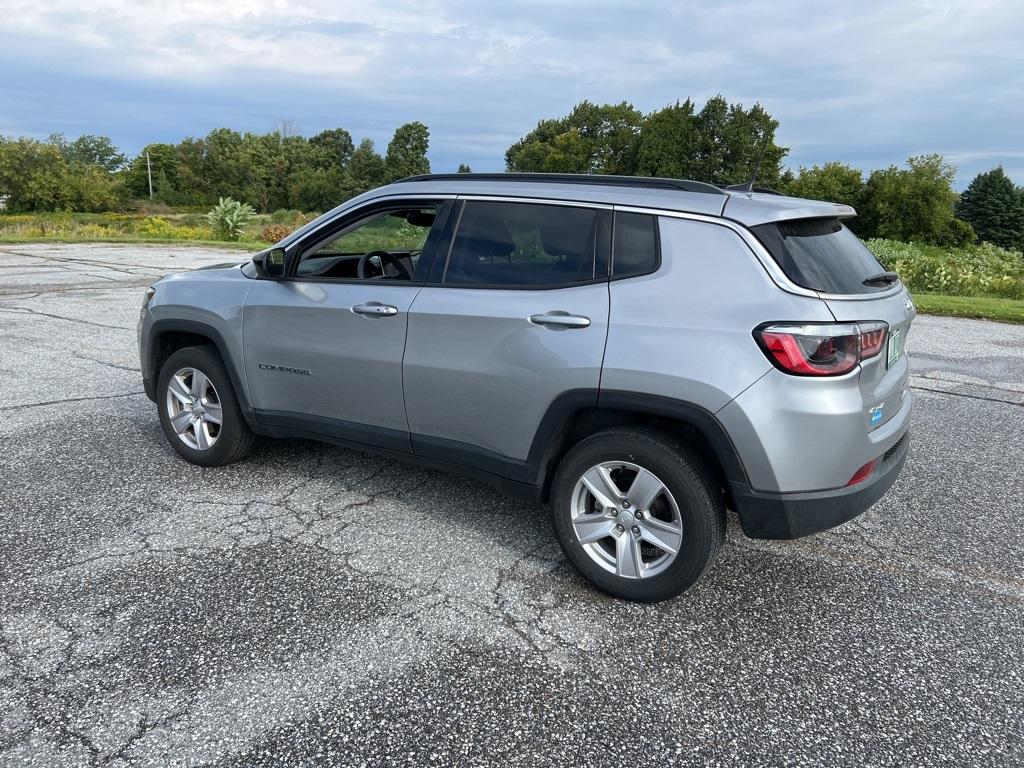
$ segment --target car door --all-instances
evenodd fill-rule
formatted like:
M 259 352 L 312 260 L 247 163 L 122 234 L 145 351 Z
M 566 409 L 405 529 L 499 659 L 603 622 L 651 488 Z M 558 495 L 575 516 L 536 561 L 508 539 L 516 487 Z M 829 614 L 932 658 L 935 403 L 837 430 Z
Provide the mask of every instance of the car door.
M 475 198 L 461 200 L 447 260 L 435 262 L 433 279 L 416 297 L 409 313 L 409 335 L 403 369 L 407 409 L 414 453 L 436 459 L 460 463 L 530 483 L 531 449 L 538 426 L 558 398 L 572 398 L 578 405 L 596 405 L 607 326 L 610 211 L 603 207 Z
M 398 450 L 409 450 L 401 367 L 407 333 L 408 311 L 429 270 L 438 234 L 450 203 L 439 200 L 402 199 L 370 204 L 314 231 L 288 248 L 286 278 L 277 280 L 259 279 L 250 290 L 243 311 L 243 353 L 246 378 L 257 420 L 267 426 L 295 429 Z

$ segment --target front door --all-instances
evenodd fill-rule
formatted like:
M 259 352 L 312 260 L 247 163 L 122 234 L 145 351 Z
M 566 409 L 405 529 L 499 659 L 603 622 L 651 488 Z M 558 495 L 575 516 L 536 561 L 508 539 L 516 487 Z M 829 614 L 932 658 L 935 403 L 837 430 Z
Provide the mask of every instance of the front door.
M 289 248 L 288 276 L 281 280 L 257 280 L 245 302 L 243 322 L 244 368 L 258 422 L 271 426 L 291 428 L 399 450 L 409 450 L 402 381 L 402 363 L 410 308 L 428 269 L 445 204 L 426 200 L 379 204 L 347 215 Z

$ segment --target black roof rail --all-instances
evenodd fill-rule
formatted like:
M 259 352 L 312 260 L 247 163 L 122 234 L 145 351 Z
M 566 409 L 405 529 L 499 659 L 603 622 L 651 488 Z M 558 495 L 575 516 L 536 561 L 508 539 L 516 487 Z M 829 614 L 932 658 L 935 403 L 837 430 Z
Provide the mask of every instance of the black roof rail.
M 459 181 L 474 182 L 507 181 L 618 186 L 641 188 L 668 189 L 708 194 L 725 195 L 726 193 L 716 186 L 697 181 L 647 177 L 588 174 L 544 173 L 516 173 L 454 173 L 417 175 L 401 179 L 394 183 L 429 181 Z

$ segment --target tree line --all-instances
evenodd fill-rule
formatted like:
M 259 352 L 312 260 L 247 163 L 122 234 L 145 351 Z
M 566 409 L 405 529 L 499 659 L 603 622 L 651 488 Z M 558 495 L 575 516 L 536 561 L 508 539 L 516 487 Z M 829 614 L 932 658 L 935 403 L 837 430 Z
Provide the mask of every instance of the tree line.
M 0 137 L 0 196 L 6 195 L 6 210 L 18 212 L 55 210 L 96 211 L 121 209 L 135 200 L 149 199 L 172 206 L 211 206 L 224 196 L 243 201 L 264 212 L 285 209 L 323 211 L 367 190 L 407 176 L 430 172 L 428 159 L 429 131 L 421 122 L 410 122 L 397 128 L 382 157 L 368 138 L 356 145 L 350 133 L 342 128 L 329 129 L 308 138 L 277 129 L 266 134 L 244 133 L 221 127 L 200 138 L 187 138 L 178 143 L 151 143 L 129 162 L 106 137 L 84 136 L 70 143 L 57 133 L 45 141 Z
M 584 100 L 563 117 L 546 119 L 509 147 L 504 157 L 508 171 L 591 173 L 685 178 L 723 185 L 749 182 L 757 167 L 757 183 L 785 194 L 849 204 L 859 211 L 851 226 L 859 235 L 954 246 L 981 240 L 1024 251 L 1024 193 L 998 168 L 979 175 L 961 195 L 952 188 L 955 168 L 938 155 L 911 156 L 904 166 L 864 171 L 836 161 L 793 171 L 782 166 L 789 149 L 775 143 L 778 122 L 758 103 L 749 108 L 716 95 L 699 108 L 689 99 L 645 114 L 627 102 L 600 105 Z M 150 198 L 150 175 L 153 200 L 173 206 L 210 206 L 222 197 L 232 197 L 265 212 L 285 208 L 322 212 L 359 193 L 405 176 L 428 172 L 429 131 L 423 123 L 413 122 L 398 127 L 382 156 L 369 138 L 356 143 L 345 128 L 328 129 L 308 138 L 284 129 L 256 135 L 219 127 L 203 138 L 187 138 L 178 143 L 151 143 L 130 161 L 105 137 L 83 136 L 71 142 L 56 134 L 46 141 L 0 137 L 0 190 L 9 211 L 108 210 L 129 207 L 133 200 Z
M 775 143 L 776 120 L 758 104 L 748 109 L 717 96 L 708 100 L 699 111 L 690 100 L 644 114 L 628 103 L 598 105 L 584 100 L 565 117 L 541 120 L 536 128 L 506 150 L 506 163 L 509 171 L 600 173 L 692 179 L 720 185 L 741 184 L 750 181 L 757 168 L 757 184 L 789 195 L 852 205 L 859 213 L 849 224 L 858 235 L 943 245 L 963 245 L 981 239 L 1005 248 L 1024 251 L 1024 188 L 1016 188 L 1000 167 L 979 175 L 960 196 L 952 187 L 956 169 L 937 154 L 909 157 L 905 167 L 892 166 L 867 172 L 836 161 L 794 171 L 781 167 L 789 149 Z

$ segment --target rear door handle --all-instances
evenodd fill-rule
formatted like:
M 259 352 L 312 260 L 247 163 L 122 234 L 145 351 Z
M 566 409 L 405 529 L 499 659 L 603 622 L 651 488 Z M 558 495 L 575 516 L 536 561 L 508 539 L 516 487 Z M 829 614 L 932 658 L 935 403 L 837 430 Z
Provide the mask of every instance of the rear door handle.
M 572 315 L 563 311 L 552 311 L 542 314 L 532 315 L 529 319 L 531 323 L 548 327 L 563 329 L 580 329 L 589 327 L 591 322 L 588 317 L 577 315 Z
M 368 302 L 368 303 L 356 305 L 351 308 L 353 312 L 360 315 L 374 317 L 388 317 L 397 315 L 398 311 L 397 307 L 390 305 L 386 305 L 379 302 Z

